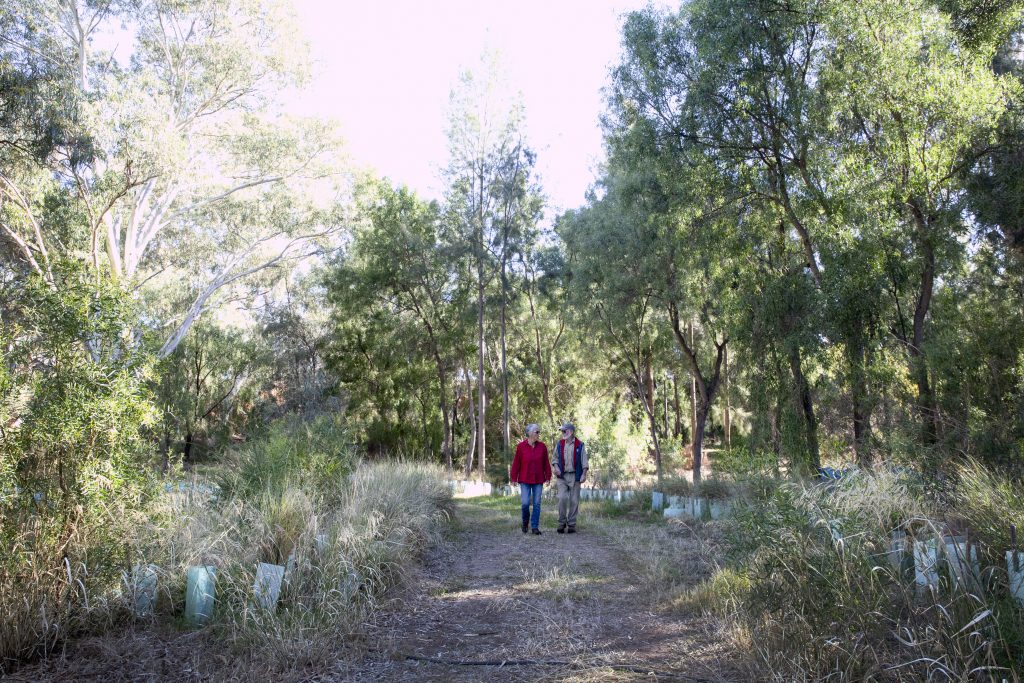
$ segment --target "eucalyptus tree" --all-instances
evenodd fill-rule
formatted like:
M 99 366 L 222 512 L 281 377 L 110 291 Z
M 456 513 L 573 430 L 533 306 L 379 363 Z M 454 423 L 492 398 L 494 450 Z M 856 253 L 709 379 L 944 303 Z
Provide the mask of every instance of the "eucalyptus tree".
M 515 291 L 510 282 L 510 270 L 514 267 L 517 256 L 522 254 L 536 240 L 536 226 L 541 216 L 543 205 L 540 189 L 533 172 L 536 156 L 521 140 L 510 152 L 500 159 L 492 192 L 496 194 L 497 226 L 496 247 L 500 282 L 500 322 L 499 326 L 500 368 L 503 402 L 502 432 L 503 452 L 507 455 L 511 448 L 509 380 L 507 354 L 507 336 L 510 296 Z
M 971 49 L 957 32 L 949 15 L 937 10 L 922 9 L 908 22 L 905 3 L 876 0 L 852 7 L 841 4 L 832 7 L 824 27 L 837 39 L 836 54 L 822 74 L 822 88 L 828 90 L 841 143 L 836 145 L 846 161 L 847 172 L 858 186 L 874 186 L 886 201 L 876 208 L 890 212 L 898 222 L 897 257 L 901 269 L 892 277 L 896 315 L 891 329 L 906 349 L 910 374 L 917 389 L 917 407 L 922 423 L 922 442 L 934 445 L 939 435 L 939 418 L 931 384 L 927 352 L 930 307 L 938 281 L 962 258 L 966 228 L 963 218 L 961 169 L 972 162 L 979 141 L 993 140 L 997 122 L 1006 105 L 1010 84 L 990 71 L 991 51 Z
M 1024 265 L 1024 86 L 1024 55 L 1020 52 L 1024 35 L 1018 30 L 1006 37 L 996 50 L 992 63 L 993 71 L 1014 83 L 1012 97 L 1002 117 L 994 142 L 984 147 L 974 163 L 964 169 L 968 206 L 976 222 L 978 236 L 998 240 L 1003 243 L 1007 259 Z
M 249 417 L 242 409 L 253 404 L 255 396 L 264 386 L 269 374 L 268 348 L 247 330 L 200 322 L 200 328 L 161 363 L 157 388 L 158 406 L 163 413 L 162 438 L 163 470 L 171 464 L 171 447 L 180 440 L 180 461 L 190 464 L 227 444 L 233 434 L 242 432 Z
M 542 399 L 550 425 L 555 425 L 555 406 L 557 400 L 560 408 L 564 402 L 553 396 L 553 386 L 560 377 L 566 374 L 564 368 L 558 369 L 560 359 L 564 357 L 563 349 L 571 343 L 572 334 L 568 328 L 570 316 L 567 303 L 568 289 L 567 266 L 564 252 L 556 245 L 542 246 L 534 242 L 526 252 L 520 255 L 522 274 L 519 288 L 527 305 L 521 316 L 527 319 L 520 322 L 523 336 L 529 339 L 529 353 L 536 365 L 536 372 L 532 373 L 540 382 Z
M 501 330 L 505 327 L 509 291 L 507 269 L 533 228 L 540 209 L 532 173 L 534 157 L 525 143 L 523 133 L 523 107 L 518 98 L 508 94 L 493 55 L 484 59 L 479 72 L 465 71 L 451 94 L 448 132 L 449 160 L 445 173 L 448 186 L 448 209 L 460 218 L 475 268 L 477 320 L 477 448 L 481 477 L 486 467 L 486 415 L 488 402 L 486 390 L 486 306 L 489 286 L 496 277 L 500 278 Z M 509 444 L 508 384 L 504 333 L 500 332 L 501 378 L 506 403 L 502 422 L 503 446 L 507 453 Z
M 854 441 L 861 459 L 869 458 L 871 399 L 867 385 L 872 355 L 892 329 L 907 349 L 909 371 L 915 380 L 925 443 L 935 442 L 936 418 L 925 359 L 926 325 L 936 276 L 955 261 L 960 221 L 958 168 L 968 161 L 978 139 L 988 136 L 1005 100 L 1005 87 L 985 69 L 985 56 L 960 42 L 947 14 L 935 8 L 888 0 L 852 4 L 818 0 L 785 4 L 757 0 L 693 1 L 675 15 L 649 10 L 630 16 L 625 27 L 626 61 L 616 72 L 616 96 L 623 109 L 647 123 L 668 150 L 684 148 L 683 142 L 702 148 L 724 176 L 766 216 L 775 211 L 782 234 L 802 253 L 804 268 L 824 306 L 838 306 L 819 320 L 818 336 L 844 344 L 852 389 Z M 790 364 L 807 425 L 809 446 L 816 451 L 816 424 L 801 344 L 789 342 Z M 783 337 L 806 325 L 778 328 Z
M 729 188 L 722 195 L 751 206 L 745 213 L 744 226 L 767 220 L 769 226 L 783 225 L 782 234 L 800 256 L 798 265 L 817 286 L 822 276 L 815 234 L 826 220 L 810 196 L 793 191 L 794 180 L 809 176 L 803 159 L 811 152 L 810 66 L 818 57 L 816 32 L 803 29 L 804 12 L 771 10 L 778 8 L 771 4 L 738 0 L 721 3 L 689 2 L 677 13 L 666 14 L 652 8 L 629 16 L 624 27 L 625 60 L 614 72 L 613 111 L 621 130 L 628 126 L 644 132 L 667 177 L 690 175 L 688 157 L 701 158 L 707 178 L 715 176 Z M 805 350 L 795 333 L 801 325 L 789 316 L 786 326 L 777 326 L 776 334 L 791 336 L 785 347 L 795 392 L 806 423 L 811 461 L 817 462 L 817 425 L 810 384 L 805 377 Z
M 435 373 L 437 400 L 442 425 L 440 455 L 451 469 L 453 465 L 454 426 L 450 411 L 456 390 L 454 384 L 461 354 L 458 350 L 466 345 L 468 334 L 462 321 L 468 295 L 467 283 L 450 266 L 457 257 L 459 246 L 437 203 L 424 201 L 405 187 L 394 189 L 381 182 L 368 182 L 359 190 L 359 204 L 367 219 L 356 231 L 341 264 L 326 278 L 336 308 L 335 320 L 362 320 L 368 313 L 379 311 L 392 317 L 394 326 L 409 329 L 409 351 L 432 364 Z M 371 362 L 380 349 L 370 350 L 365 344 L 360 352 Z
M 662 453 L 653 400 L 647 379 L 656 351 L 664 347 L 668 331 L 658 297 L 658 277 L 652 272 L 658 259 L 650 250 L 659 246 L 650 236 L 659 227 L 650 224 L 612 194 L 591 202 L 589 206 L 563 214 L 559 222 L 559 233 L 567 249 L 570 278 L 569 302 L 573 312 L 572 323 L 583 339 L 584 347 L 608 357 L 614 373 L 625 379 L 633 395 L 644 411 L 654 452 L 658 482 L 662 477 Z
M 990 49 L 1002 43 L 1009 34 L 1019 30 L 1024 16 L 1024 3 L 1020 0 L 936 0 L 935 4 L 950 16 L 952 27 L 962 42 L 971 49 Z
M 612 143 L 634 164 L 647 170 L 638 176 L 640 182 L 631 190 L 631 200 L 650 222 L 665 226 L 653 236 L 659 244 L 661 257 L 657 263 L 658 301 L 665 309 L 672 334 L 692 379 L 691 441 L 694 481 L 701 480 L 704 436 L 713 405 L 723 387 L 729 345 L 740 307 L 734 294 L 740 278 L 745 277 L 746 265 L 739 236 L 742 225 L 738 198 L 731 195 L 698 150 L 682 151 L 688 163 L 681 174 L 673 159 L 650 135 L 651 130 L 633 121 L 628 134 Z
M 102 4 L 73 0 L 53 3 L 18 0 L 3 10 L 5 64 L 20 74 L 52 73 L 54 77 L 36 83 L 60 85 L 39 97 L 54 96 L 72 131 L 55 139 L 50 154 L 0 169 L 0 189 L 5 207 L 3 233 L 20 259 L 52 282 L 46 265 L 53 254 L 85 260 L 97 274 L 108 271 L 126 290 L 165 304 L 148 312 L 146 324 L 159 328 L 159 355 L 170 355 L 199 317 L 229 288 L 317 250 L 341 222 L 335 205 L 340 187 L 336 141 L 327 125 L 281 116 L 274 94 L 305 78 L 304 51 L 286 10 L 271 0 L 241 3 L 223 0 L 149 1 Z M 131 40 L 127 58 L 113 43 L 112 32 L 123 25 Z M 174 283 L 181 298 L 167 306 L 161 294 Z
M 711 242 L 721 240 L 728 229 L 720 220 L 707 216 L 681 222 L 677 226 L 679 243 L 671 247 L 664 298 L 673 335 L 685 359 L 695 385 L 694 410 L 691 438 L 694 480 L 699 482 L 702 472 L 703 444 L 707 422 L 714 402 L 722 386 L 722 371 L 728 349 L 733 304 L 728 293 L 739 274 L 733 270 L 734 262 L 729 258 L 716 258 L 697 245 L 697 241 Z M 688 316 L 692 321 L 686 334 L 683 323 Z M 700 338 L 694 336 L 694 327 L 701 331 Z
M 405 315 L 398 315 L 386 305 L 376 302 L 359 303 L 347 298 L 351 290 L 343 283 L 347 275 L 343 272 L 335 273 L 330 299 L 335 308 L 331 335 L 326 351 L 328 367 L 344 393 L 347 419 L 353 427 L 353 433 L 371 454 L 423 457 L 436 450 L 443 437 L 436 409 L 439 390 L 435 365 L 424 349 L 422 328 Z
M 325 354 L 331 331 L 328 308 L 322 304 L 327 298 L 327 289 L 324 282 L 324 267 L 302 276 L 294 274 L 283 282 L 282 287 L 266 296 L 267 303 L 259 312 L 258 320 L 262 338 L 267 345 L 271 356 L 269 370 L 272 396 L 271 416 L 275 417 L 291 412 L 313 415 L 333 409 L 337 399 L 332 393 L 333 379 L 327 370 Z
M 818 412 L 812 397 L 811 360 L 819 355 L 824 341 L 820 333 L 825 315 L 821 293 L 810 276 L 801 252 L 786 233 L 784 223 L 775 207 L 758 202 L 744 203 L 740 208 L 737 226 L 740 241 L 747 253 L 742 274 L 735 283 L 735 296 L 742 303 L 737 314 L 735 340 L 757 362 L 747 375 L 751 384 L 750 407 L 754 411 L 761 442 L 767 441 L 778 462 L 786 457 L 792 470 L 813 469 L 820 465 Z

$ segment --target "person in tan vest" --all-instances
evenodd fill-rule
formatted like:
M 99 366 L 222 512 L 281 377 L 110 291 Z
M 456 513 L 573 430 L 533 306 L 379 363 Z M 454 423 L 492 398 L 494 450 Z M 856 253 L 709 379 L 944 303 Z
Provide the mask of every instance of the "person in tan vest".
M 559 516 L 557 533 L 576 533 L 576 527 L 581 485 L 587 478 L 588 462 L 585 444 L 577 438 L 575 426 L 570 422 L 561 426 L 562 438 L 555 446 L 552 468 L 556 480 Z

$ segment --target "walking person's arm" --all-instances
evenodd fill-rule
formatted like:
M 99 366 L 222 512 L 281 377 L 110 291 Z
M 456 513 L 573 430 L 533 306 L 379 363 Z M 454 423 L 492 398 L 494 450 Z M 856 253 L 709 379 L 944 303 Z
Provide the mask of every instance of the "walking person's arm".
M 510 475 L 510 482 L 517 485 L 521 467 L 521 453 L 518 447 L 517 448 L 511 468 Z
M 586 445 L 581 443 L 581 455 L 580 457 L 582 473 L 581 471 L 580 484 L 584 483 L 586 479 L 588 471 L 588 459 L 586 451 Z

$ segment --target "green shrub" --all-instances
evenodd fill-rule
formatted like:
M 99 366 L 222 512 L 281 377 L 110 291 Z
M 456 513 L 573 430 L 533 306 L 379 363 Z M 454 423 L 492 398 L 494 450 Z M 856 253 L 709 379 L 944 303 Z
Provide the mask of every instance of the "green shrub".
M 154 412 L 147 386 L 152 360 L 138 345 L 132 331 L 137 319 L 129 296 L 114 284 L 88 276 L 79 266 L 63 264 L 55 269 L 53 286 L 34 276 L 0 292 L 5 301 L 5 317 L 0 327 L 0 415 L 3 419 L 0 446 L 0 672 L 11 661 L 41 653 L 100 613 L 93 609 L 118 582 L 130 560 L 123 540 L 138 510 L 144 505 L 152 490 L 145 466 L 149 451 L 141 430 L 153 422 Z
M 695 493 L 698 497 L 714 500 L 723 500 L 731 497 L 734 492 L 734 487 L 732 483 L 717 477 L 701 480 L 698 485 L 694 487 Z
M 308 423 L 294 415 L 271 424 L 264 435 L 229 451 L 222 459 L 218 469 L 217 482 L 227 495 L 248 499 L 264 495 L 269 491 L 278 496 L 290 487 L 327 494 L 335 490 L 355 467 L 357 456 L 347 431 L 338 416 L 323 415 Z
M 714 453 L 713 466 L 716 473 L 734 476 L 767 475 L 777 472 L 778 468 L 777 455 L 767 450 L 752 450 L 744 446 L 735 445 L 730 448 L 725 448 Z
M 667 495 L 678 496 L 688 496 L 692 494 L 694 489 L 693 483 L 687 479 L 683 478 L 664 478 L 661 487 L 661 491 Z

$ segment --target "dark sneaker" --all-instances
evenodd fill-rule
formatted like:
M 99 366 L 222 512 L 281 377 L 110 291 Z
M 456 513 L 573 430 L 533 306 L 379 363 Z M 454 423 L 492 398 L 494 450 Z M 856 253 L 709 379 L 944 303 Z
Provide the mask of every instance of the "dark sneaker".
M 533 528 L 530 532 L 534 535 L 540 535 L 543 533 L 537 528 Z
M 561 534 L 565 533 L 565 527 L 563 526 L 558 526 L 556 530 L 557 533 Z
M 574 526 L 570 526 L 567 530 L 567 533 L 572 534 L 576 533 L 577 532 L 575 527 Z
M 529 529 L 528 523 L 523 523 L 521 527 L 522 531 L 523 534 L 527 533 Z

